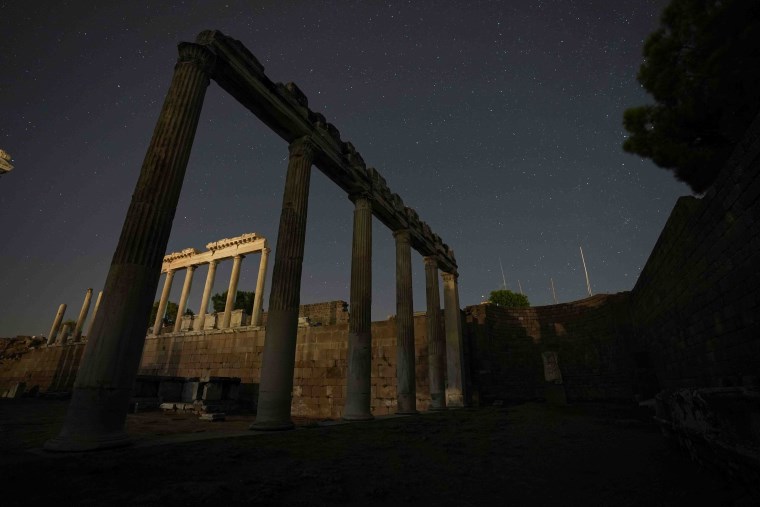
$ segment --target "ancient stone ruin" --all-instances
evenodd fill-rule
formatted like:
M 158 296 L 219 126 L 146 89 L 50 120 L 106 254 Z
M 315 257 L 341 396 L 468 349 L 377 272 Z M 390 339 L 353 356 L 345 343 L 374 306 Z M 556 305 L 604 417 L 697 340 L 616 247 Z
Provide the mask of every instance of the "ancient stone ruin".
M 397 393 L 399 414 L 416 412 L 414 338 L 411 274 L 411 248 L 425 256 L 430 327 L 431 396 L 436 407 L 464 405 L 462 346 L 462 328 L 457 289 L 457 266 L 453 251 L 387 185 L 376 169 L 368 168 L 353 144 L 342 140 L 339 131 L 320 114 L 309 110 L 307 99 L 295 84 L 275 84 L 265 75 L 263 66 L 240 42 L 217 31 L 203 31 L 193 43 L 180 43 L 178 62 L 137 183 L 105 285 L 102 303 L 81 361 L 64 425 L 59 435 L 45 444 L 47 450 L 71 451 L 120 446 L 129 442 L 124 423 L 141 357 L 149 314 L 207 86 L 213 79 L 289 144 L 289 158 L 275 258 L 261 373 L 255 430 L 291 428 L 291 401 L 298 322 L 300 286 L 311 166 L 315 165 L 345 192 L 355 205 L 350 304 L 347 386 L 344 419 L 370 419 L 371 336 L 371 220 L 372 214 L 393 231 L 396 242 L 397 286 Z M 445 343 L 438 320 L 440 313 L 437 297 L 439 268 L 444 273 Z M 193 263 L 188 265 L 185 285 L 191 284 Z M 444 346 L 447 378 L 444 395 Z M 238 269 L 243 257 L 234 257 Z

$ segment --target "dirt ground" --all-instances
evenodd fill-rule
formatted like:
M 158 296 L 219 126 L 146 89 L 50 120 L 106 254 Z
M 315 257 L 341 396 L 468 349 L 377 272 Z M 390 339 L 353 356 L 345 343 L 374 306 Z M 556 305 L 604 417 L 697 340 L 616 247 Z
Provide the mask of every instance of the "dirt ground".
M 247 430 L 253 416 L 233 416 L 222 422 L 201 422 L 195 416 L 147 412 L 128 415 L 128 431 L 135 436 L 135 445 L 121 449 L 78 454 L 52 454 L 39 450 L 43 442 L 56 434 L 65 413 L 66 401 L 24 399 L 0 401 L 0 505 L 131 505 L 267 505 L 316 506 L 337 504 L 371 506 L 402 505 L 473 506 L 499 505 L 522 506 L 760 506 L 744 488 L 695 463 L 665 441 L 647 415 L 626 407 L 603 405 L 558 406 L 539 403 L 440 412 L 340 425 L 322 425 L 302 420 L 297 431 L 262 433 Z

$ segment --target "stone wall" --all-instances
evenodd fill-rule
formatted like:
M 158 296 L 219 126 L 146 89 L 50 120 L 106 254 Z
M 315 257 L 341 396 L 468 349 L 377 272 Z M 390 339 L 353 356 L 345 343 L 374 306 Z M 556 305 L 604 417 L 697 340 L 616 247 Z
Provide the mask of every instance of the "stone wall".
M 36 386 L 42 392 L 60 392 L 71 391 L 84 347 L 83 342 L 61 346 L 43 347 L 34 347 L 27 350 L 15 357 L 3 358 L 0 362 L 0 392 L 10 388 L 14 383 L 24 382 L 28 392 Z
M 632 387 L 635 368 L 628 350 L 631 322 L 628 308 L 629 292 L 611 295 L 599 295 L 575 302 L 549 306 L 525 308 L 504 308 L 489 304 L 483 304 L 466 308 L 466 332 L 469 337 L 472 357 L 473 382 L 482 402 L 489 403 L 497 399 L 515 401 L 545 398 L 548 384 L 545 379 L 542 352 L 556 352 L 567 401 L 606 400 L 631 400 L 633 396 Z
M 651 365 L 662 388 L 699 387 L 758 386 L 760 372 L 760 233 L 760 119 L 758 117 L 713 186 L 703 198 L 683 197 L 678 201 L 632 293 L 632 310 L 635 318 L 638 350 Z
M 159 375 L 193 377 L 214 376 L 241 377 L 243 395 L 249 395 L 254 405 L 260 374 L 265 332 L 262 328 L 242 327 L 235 329 L 161 335 L 147 338 L 139 373 L 145 375 Z M 335 325 L 299 326 L 297 339 L 292 412 L 293 416 L 339 418 L 342 414 L 346 391 L 348 323 L 340 323 Z M 395 362 L 396 354 L 395 319 L 372 323 L 372 410 L 375 415 L 394 413 L 396 405 L 396 377 Z M 417 397 L 418 410 L 426 410 L 429 403 L 426 324 L 424 316 L 415 317 L 415 330 Z
M 255 405 L 261 366 L 265 328 L 247 326 L 229 329 L 164 334 L 146 337 L 139 374 L 150 375 L 189 377 L 219 376 L 242 378 L 241 395 Z M 293 415 L 320 418 L 339 418 L 342 414 L 346 391 L 348 325 L 344 321 L 333 325 L 300 326 L 298 330 L 294 379 Z M 4 360 L 0 366 L 0 392 L 18 382 L 26 382 L 28 390 L 36 385 L 41 392 L 71 390 L 82 352 L 83 344 L 34 348 L 12 359 Z M 375 415 L 394 414 L 396 406 L 396 336 L 395 319 L 372 323 L 372 410 Z M 425 411 L 429 404 L 426 321 L 424 314 L 415 316 L 414 323 L 416 356 L 417 408 Z M 320 305 L 307 305 L 314 308 L 312 315 L 326 315 L 337 320 L 344 319 L 342 313 L 334 310 L 344 308 L 344 302 L 331 302 Z

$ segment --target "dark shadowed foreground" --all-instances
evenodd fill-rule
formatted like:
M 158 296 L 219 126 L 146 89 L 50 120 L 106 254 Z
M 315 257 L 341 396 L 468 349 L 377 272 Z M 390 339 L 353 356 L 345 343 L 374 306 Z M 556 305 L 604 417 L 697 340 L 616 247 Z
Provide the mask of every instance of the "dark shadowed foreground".
M 198 505 L 202 504 L 317 505 L 512 505 L 656 506 L 675 505 L 748 506 L 756 504 L 741 487 L 691 461 L 684 453 L 670 447 L 647 417 L 628 408 L 596 405 L 557 406 L 535 403 L 513 406 L 451 411 L 325 427 L 306 422 L 296 431 L 263 434 L 246 431 L 252 417 L 235 416 L 224 422 L 203 422 L 194 417 L 153 412 L 129 415 L 128 428 L 138 442 L 130 448 L 83 454 L 46 454 L 38 447 L 56 432 L 65 412 L 65 401 L 0 400 L 0 474 L 3 486 L 2 505 Z

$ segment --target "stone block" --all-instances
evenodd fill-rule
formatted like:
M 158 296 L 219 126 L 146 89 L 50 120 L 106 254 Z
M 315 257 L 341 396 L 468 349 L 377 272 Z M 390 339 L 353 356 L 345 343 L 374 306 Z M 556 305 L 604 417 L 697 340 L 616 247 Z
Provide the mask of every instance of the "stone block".
M 163 401 L 179 401 L 183 400 L 183 382 L 180 380 L 163 380 L 159 383 L 158 390 L 158 397 Z
M 194 401 L 200 399 L 202 392 L 202 384 L 197 380 L 190 380 L 185 382 L 182 386 L 181 401 L 186 403 Z
M 223 392 L 223 387 L 221 383 L 217 382 L 210 382 L 203 385 L 202 399 L 205 401 L 214 401 L 221 400 Z
M 17 399 L 22 397 L 25 391 L 26 387 L 26 382 L 17 382 L 11 386 L 8 390 L 6 394 L 6 398 Z

